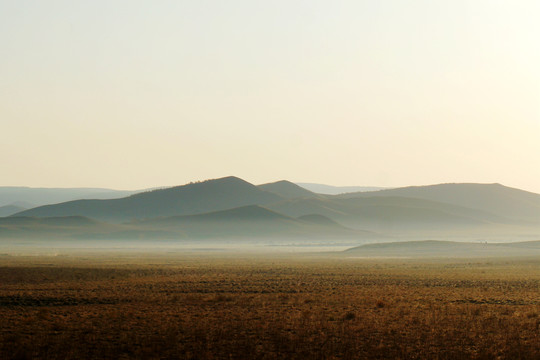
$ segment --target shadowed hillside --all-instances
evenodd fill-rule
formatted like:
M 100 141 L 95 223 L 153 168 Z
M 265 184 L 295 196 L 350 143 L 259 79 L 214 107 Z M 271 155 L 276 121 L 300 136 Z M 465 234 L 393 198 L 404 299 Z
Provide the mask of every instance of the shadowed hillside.
M 156 190 L 137 194 L 122 199 L 102 200 L 81 200 L 39 207 L 22 212 L 16 216 L 29 216 L 42 217 L 80 215 L 107 221 L 118 222 L 163 216 L 195 214 L 228 209 L 248 205 L 262 205 L 281 200 L 278 195 L 266 192 L 247 182 L 235 177 L 228 177 L 212 180 L 165 189 Z

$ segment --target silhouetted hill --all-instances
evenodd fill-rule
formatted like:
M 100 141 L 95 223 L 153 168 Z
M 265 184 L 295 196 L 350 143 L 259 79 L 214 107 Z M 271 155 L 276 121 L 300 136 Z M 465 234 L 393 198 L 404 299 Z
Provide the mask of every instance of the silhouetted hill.
M 375 197 L 379 196 L 383 197 L 396 196 L 422 199 L 446 203 L 485 211 L 510 219 L 524 221 L 529 221 L 540 223 L 540 194 L 533 193 L 508 187 L 498 184 L 440 184 L 438 185 L 405 187 L 365 193 L 359 193 L 340 195 L 344 198 Z
M 81 199 L 109 199 L 125 197 L 142 191 L 143 190 L 133 191 L 116 190 L 97 188 L 41 188 L 19 187 L 0 187 L 0 206 L 11 204 L 25 204 L 23 207 L 27 208 Z M 32 204 L 28 207 L 26 204 Z
M 26 210 L 26 208 L 20 206 L 12 205 L 6 205 L 4 206 L 0 206 L 0 217 L 3 217 L 12 215 L 22 211 Z
M 276 194 L 284 198 L 296 198 L 313 197 L 317 197 L 318 195 L 295 184 L 285 180 L 264 184 L 257 186 L 262 190 Z
M 79 200 L 53 205 L 49 205 L 35 208 L 16 214 L 18 216 L 29 216 L 42 217 L 79 215 L 107 221 L 117 222 L 156 217 L 195 214 L 228 209 L 248 205 L 262 205 L 281 200 L 279 196 L 262 190 L 244 180 L 234 177 L 225 177 L 227 178 L 216 179 L 169 188 L 140 193 L 125 198 L 106 200 Z
M 540 241 L 519 242 L 511 243 L 459 242 L 431 240 L 417 241 L 396 242 L 367 244 L 352 248 L 345 251 L 346 255 L 352 255 L 370 257 L 490 257 L 495 256 L 499 257 L 516 256 L 536 256 L 540 255 Z

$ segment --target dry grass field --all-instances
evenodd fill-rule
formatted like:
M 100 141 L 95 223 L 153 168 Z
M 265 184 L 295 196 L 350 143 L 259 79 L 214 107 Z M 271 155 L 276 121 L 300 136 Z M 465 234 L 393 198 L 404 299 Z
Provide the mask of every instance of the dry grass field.
M 187 257 L 114 258 L 105 256 L 87 257 L 0 257 L 0 359 L 46 358 L 51 359 L 339 359 L 540 359 L 540 259 L 439 260 L 370 259 L 276 256 L 271 258 L 259 256 L 233 258 L 203 255 Z

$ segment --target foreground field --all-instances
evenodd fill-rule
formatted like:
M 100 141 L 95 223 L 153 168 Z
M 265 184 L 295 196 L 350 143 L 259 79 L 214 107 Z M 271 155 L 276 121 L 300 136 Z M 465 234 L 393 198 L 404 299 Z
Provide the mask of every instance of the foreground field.
M 0 359 L 51 358 L 97 358 L 276 359 L 342 359 L 374 358 L 403 359 L 425 358 L 434 359 L 540 359 L 540 260 L 408 260 L 328 259 L 297 256 L 293 259 L 283 256 L 270 259 L 254 256 L 242 258 L 214 258 L 208 256 L 162 257 L 139 259 L 96 257 L 35 258 L 5 257 L 0 260 Z

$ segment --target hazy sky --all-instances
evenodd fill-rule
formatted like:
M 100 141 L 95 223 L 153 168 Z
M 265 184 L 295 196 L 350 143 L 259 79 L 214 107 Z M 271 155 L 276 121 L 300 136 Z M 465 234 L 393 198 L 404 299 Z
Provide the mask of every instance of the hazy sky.
M 49 1 L 0 0 L 0 186 L 11 185 L 63 187 L 88 186 L 130 189 L 181 184 L 194 180 L 235 175 L 257 184 L 280 179 L 341 185 L 401 186 L 448 182 L 498 182 L 540 193 L 540 1 L 455 0 L 307 1 L 204 0 L 182 1 Z

